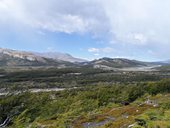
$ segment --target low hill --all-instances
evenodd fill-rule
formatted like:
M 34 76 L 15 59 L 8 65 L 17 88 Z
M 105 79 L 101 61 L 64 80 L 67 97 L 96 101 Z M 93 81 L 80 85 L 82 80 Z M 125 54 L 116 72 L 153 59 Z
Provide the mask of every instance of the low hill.
M 112 58 L 114 59 L 110 58 L 103 58 L 89 62 L 85 63 L 85 65 L 87 65 L 92 66 L 96 68 L 101 68 L 99 67 L 104 68 L 118 68 L 133 67 L 148 66 L 148 63 L 139 61 L 126 59 L 122 58 Z

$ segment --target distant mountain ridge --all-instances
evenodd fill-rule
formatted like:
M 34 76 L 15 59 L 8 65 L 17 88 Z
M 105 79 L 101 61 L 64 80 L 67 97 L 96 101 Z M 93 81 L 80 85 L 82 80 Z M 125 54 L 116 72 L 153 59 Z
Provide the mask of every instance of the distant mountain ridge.
M 35 55 L 35 54 L 31 52 L 19 51 L 15 50 L 7 49 L 0 48 L 0 66 L 56 66 L 63 67 L 71 65 L 73 65 L 72 63 L 60 60 L 55 60 L 50 58 L 46 58 L 41 56 Z
M 16 50 L 6 49 L 0 48 L 0 66 L 56 66 L 60 68 L 69 67 L 89 67 L 106 69 L 121 68 L 141 67 L 144 67 L 156 65 L 166 65 L 170 64 L 170 61 L 160 62 L 145 62 L 134 60 L 127 59 L 123 58 L 108 58 L 106 57 L 98 59 L 91 61 L 89 61 L 77 58 L 74 57 L 69 54 L 56 52 L 39 53 L 33 52 L 20 51 Z
M 67 62 L 76 63 L 76 62 L 79 63 L 88 61 L 83 59 L 77 58 L 76 58 L 72 56 L 71 55 L 66 53 L 52 52 L 48 52 L 44 53 L 34 53 L 34 54 L 42 57 L 49 58 L 56 60 L 69 61 Z
M 170 60 L 165 60 L 167 61 L 161 61 L 161 63 L 170 64 Z
M 38 56 L 36 56 L 32 53 L 31 52 L 19 51 L 15 50 L 7 49 L 0 48 L 0 54 L 2 54 L 10 56 L 15 58 L 26 59 L 30 61 L 45 61 L 42 57 Z
M 85 63 L 85 65 L 89 65 L 90 67 L 90 65 L 96 68 L 119 68 L 132 67 L 147 66 L 149 65 L 145 62 L 138 61 L 134 60 L 132 60 L 121 58 L 109 58 L 105 57 L 100 59 L 95 60 Z

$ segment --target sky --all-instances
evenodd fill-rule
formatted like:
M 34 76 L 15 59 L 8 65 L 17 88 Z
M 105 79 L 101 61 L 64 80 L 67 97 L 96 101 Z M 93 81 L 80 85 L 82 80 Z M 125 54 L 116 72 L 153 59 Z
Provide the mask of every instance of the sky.
M 169 9 L 170 1 L 168 0 L 96 0 L 0 0 L 0 47 L 5 48 L 28 51 L 45 52 L 59 52 L 68 53 L 74 56 L 90 60 L 103 57 L 135 59 L 149 61 L 162 60 L 166 60 L 170 59 L 170 7 Z

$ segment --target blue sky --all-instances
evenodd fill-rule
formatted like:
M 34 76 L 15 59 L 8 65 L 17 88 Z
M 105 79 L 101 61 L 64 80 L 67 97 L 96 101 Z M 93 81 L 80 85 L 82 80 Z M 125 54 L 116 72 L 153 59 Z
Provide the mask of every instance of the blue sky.
M 168 0 L 160 1 L 162 0 L 47 0 L 0 0 L 0 47 L 21 50 L 41 52 L 59 52 L 68 53 L 76 57 L 88 59 L 92 59 L 104 57 L 110 57 L 114 58 L 117 57 L 150 61 L 170 59 L 170 8 L 169 10 L 170 1 Z

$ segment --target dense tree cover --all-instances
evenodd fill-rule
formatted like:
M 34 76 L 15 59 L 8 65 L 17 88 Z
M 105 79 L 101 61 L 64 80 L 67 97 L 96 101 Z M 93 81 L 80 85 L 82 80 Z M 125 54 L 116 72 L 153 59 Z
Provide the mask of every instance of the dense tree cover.
M 9 90 L 26 90 L 30 88 L 50 88 L 59 87 L 61 88 L 80 87 L 88 85 L 95 85 L 99 82 L 106 84 L 110 84 L 111 85 L 117 83 L 136 83 L 140 82 L 157 81 L 162 79 L 163 78 L 170 78 L 169 73 L 167 72 L 159 72 L 155 71 L 151 72 L 139 72 L 125 71 L 127 72 L 121 71 L 112 71 L 97 69 L 92 68 L 88 67 L 83 67 L 85 68 L 68 68 L 64 69 L 50 68 L 40 68 L 25 70 L 18 70 L 5 72 L 3 69 L 0 78 L 0 88 L 5 88 Z
M 125 102 L 131 103 L 138 99 L 146 94 L 155 95 L 160 93 L 163 94 L 170 93 L 170 79 L 166 80 L 162 80 L 158 82 L 153 82 L 133 84 L 117 84 L 107 85 L 100 83 L 96 86 L 85 86 L 80 88 L 58 92 L 34 93 L 29 93 L 29 92 L 13 95 L 5 96 L 0 97 L 0 124 L 8 117 L 10 117 L 12 121 L 10 122 L 9 127 L 15 128 L 33 127 L 31 128 L 39 127 L 45 125 L 49 126 L 49 124 L 55 128 L 66 128 L 74 125 L 77 119 L 78 121 L 82 116 L 89 119 L 88 114 L 92 112 L 100 112 L 101 109 L 106 107 L 106 108 L 110 106 L 110 104 L 118 106 L 122 106 L 122 103 Z M 169 110 L 169 105 L 167 102 L 166 104 L 162 104 L 162 108 Z

